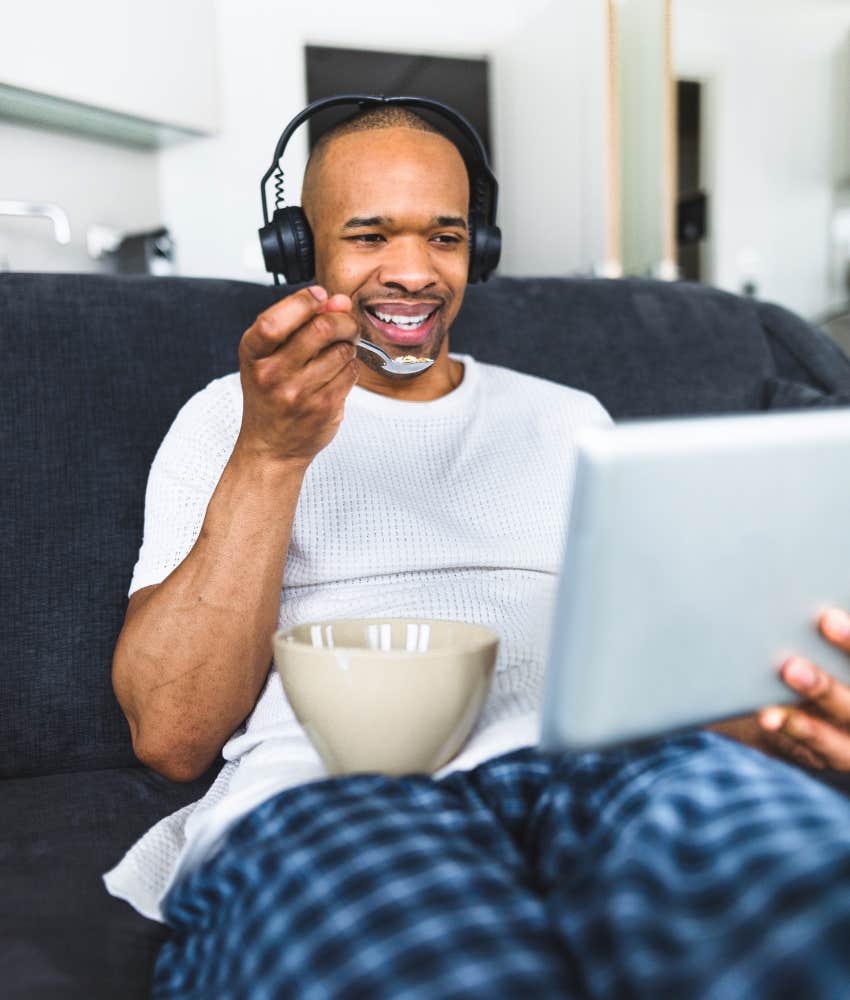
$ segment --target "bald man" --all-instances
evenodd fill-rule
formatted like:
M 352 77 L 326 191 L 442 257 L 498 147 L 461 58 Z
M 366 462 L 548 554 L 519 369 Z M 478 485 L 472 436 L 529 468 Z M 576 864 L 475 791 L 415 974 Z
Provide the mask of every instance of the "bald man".
M 582 392 L 450 352 L 448 336 L 468 282 L 469 177 L 456 146 L 410 110 L 394 108 L 360 113 L 322 138 L 307 165 L 302 201 L 315 241 L 316 284 L 281 300 L 257 318 L 239 342 L 239 372 L 211 383 L 181 410 L 154 461 L 146 495 L 145 534 L 113 663 L 114 684 L 140 760 L 176 781 L 192 780 L 223 755 L 226 763 L 204 800 L 155 826 L 106 877 L 108 889 L 175 931 L 157 959 L 155 997 L 330 997 L 703 996 L 827 995 L 850 976 L 846 939 L 850 922 L 850 804 L 803 772 L 714 733 L 700 732 L 635 749 L 560 758 L 534 750 L 548 621 L 567 516 L 577 430 L 611 420 L 596 400 Z M 467 747 L 441 774 L 393 779 L 372 775 L 330 780 L 269 670 L 273 631 L 301 621 L 405 615 L 480 621 L 502 637 L 492 691 Z M 363 336 L 391 353 L 431 357 L 434 365 L 415 377 L 393 380 L 356 343 Z M 770 730 L 751 718 L 734 735 L 757 743 Z M 816 755 L 793 739 L 787 752 L 816 765 Z
M 412 113 L 396 109 L 364 116 L 359 127 L 318 144 L 305 175 L 303 206 L 315 237 L 317 285 L 286 298 L 262 314 L 243 336 L 238 352 L 244 408 L 238 438 L 209 505 L 198 542 L 164 583 L 140 588 L 132 594 L 114 658 L 114 687 L 130 726 L 138 759 L 175 780 L 192 780 L 210 767 L 233 732 L 251 711 L 268 674 L 271 638 L 277 622 L 284 565 L 303 479 L 316 455 L 332 441 L 342 423 L 347 396 L 355 382 L 370 392 L 407 401 L 431 401 L 451 392 L 463 381 L 463 362 L 449 358 L 447 333 L 462 303 L 468 266 L 467 222 L 469 184 L 464 162 L 455 146 Z M 390 347 L 401 328 L 380 320 L 377 314 L 407 319 L 422 317 L 416 355 L 433 357 L 435 363 L 418 377 L 396 381 L 380 374 L 372 357 L 358 358 L 355 344 L 360 335 Z

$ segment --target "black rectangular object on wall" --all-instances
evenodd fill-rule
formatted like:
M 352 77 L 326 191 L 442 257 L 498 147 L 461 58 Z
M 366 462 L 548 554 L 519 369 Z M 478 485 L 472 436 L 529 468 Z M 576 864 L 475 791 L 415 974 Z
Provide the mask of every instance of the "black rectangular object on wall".
M 308 102 L 340 93 L 358 93 L 390 95 L 412 95 L 430 98 L 448 104 L 467 118 L 481 137 L 492 166 L 492 159 L 489 113 L 488 60 L 315 46 L 305 46 L 305 57 Z M 322 113 L 308 121 L 310 149 L 323 132 L 354 113 L 355 106 L 342 106 Z M 426 111 L 417 112 L 442 131 L 452 131 L 445 120 Z

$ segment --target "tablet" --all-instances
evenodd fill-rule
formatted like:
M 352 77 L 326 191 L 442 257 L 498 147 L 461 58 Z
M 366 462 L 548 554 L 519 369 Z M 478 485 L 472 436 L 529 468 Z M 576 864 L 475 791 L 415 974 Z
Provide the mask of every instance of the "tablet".
M 574 491 L 552 619 L 539 744 L 545 749 L 591 749 L 650 737 L 800 699 L 779 678 L 778 669 L 789 654 L 802 654 L 843 680 L 850 681 L 850 659 L 820 636 L 815 624 L 820 611 L 832 605 L 850 610 L 850 409 L 636 421 L 580 433 Z

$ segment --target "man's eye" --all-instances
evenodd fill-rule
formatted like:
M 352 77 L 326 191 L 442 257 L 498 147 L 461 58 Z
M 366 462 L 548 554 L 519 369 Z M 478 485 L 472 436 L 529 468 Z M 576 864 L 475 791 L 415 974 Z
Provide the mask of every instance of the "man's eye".
M 354 236 L 344 237 L 348 241 L 369 245 L 375 245 L 380 241 L 384 241 L 385 237 L 380 234 L 359 234 Z M 453 234 L 440 234 L 432 237 L 432 240 L 445 245 L 459 244 L 463 242 L 462 238 Z

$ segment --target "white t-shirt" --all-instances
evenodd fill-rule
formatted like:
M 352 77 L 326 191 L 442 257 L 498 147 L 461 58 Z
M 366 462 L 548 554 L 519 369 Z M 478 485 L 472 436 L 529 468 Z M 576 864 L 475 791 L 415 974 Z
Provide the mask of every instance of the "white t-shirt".
M 414 616 L 481 623 L 500 635 L 493 687 L 467 745 L 439 774 L 472 767 L 488 758 L 536 742 L 540 691 L 548 648 L 550 614 L 559 571 L 574 473 L 576 431 L 582 426 L 612 422 L 595 397 L 559 384 L 452 353 L 465 367 L 461 383 L 446 395 L 430 402 L 401 401 L 354 385 L 346 401 L 344 419 L 335 437 L 308 466 L 297 505 L 283 577 L 278 627 L 333 618 Z M 226 764 L 205 796 L 154 825 L 103 878 L 109 891 L 152 919 L 162 920 L 161 902 L 171 885 L 212 854 L 234 823 L 259 803 L 287 787 L 327 776 L 325 769 L 288 704 L 276 672 L 272 670 L 252 714 L 222 749 Z M 129 592 L 163 581 L 187 556 L 199 534 L 208 503 L 232 451 L 241 425 L 242 397 L 238 372 L 212 382 L 183 405 L 155 456 L 146 490 L 144 536 Z

